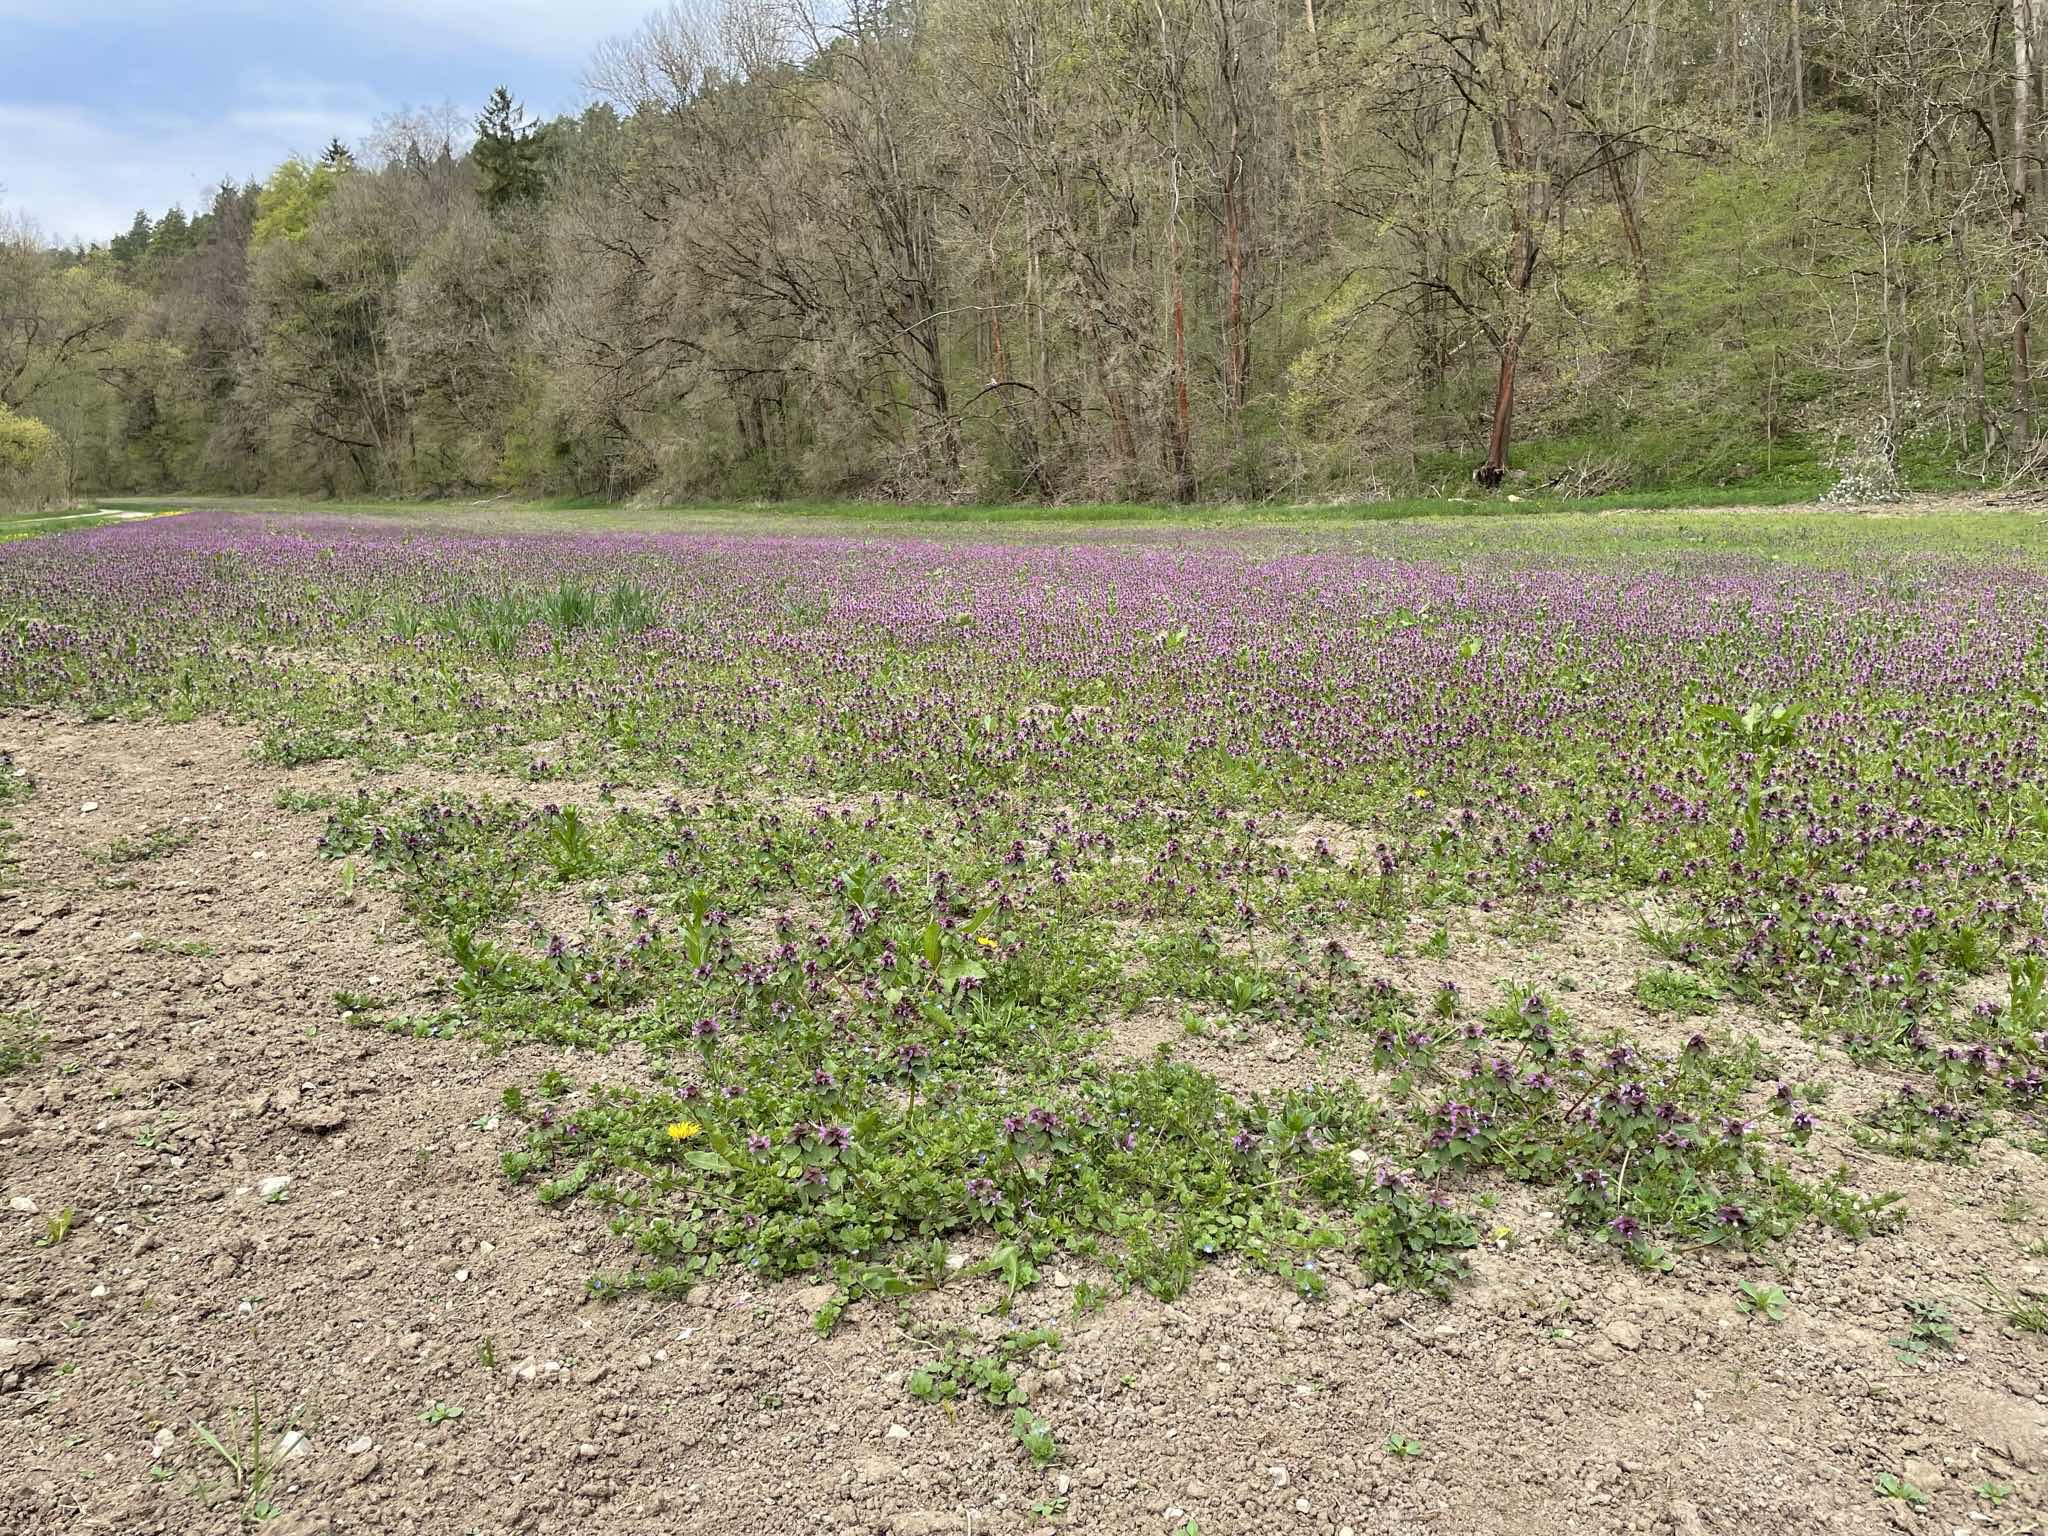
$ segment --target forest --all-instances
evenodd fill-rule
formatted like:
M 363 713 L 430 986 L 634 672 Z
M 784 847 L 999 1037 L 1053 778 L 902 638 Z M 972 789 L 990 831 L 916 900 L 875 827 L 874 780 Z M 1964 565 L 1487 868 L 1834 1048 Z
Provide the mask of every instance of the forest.
M 2004 484 L 2043 466 L 2031 299 L 2045 287 L 2038 19 L 2029 0 L 861 0 L 730 0 L 660 13 L 589 60 L 585 109 L 540 122 L 503 88 L 483 105 L 393 116 L 364 141 L 285 161 L 256 183 L 222 182 L 205 209 L 147 211 L 102 244 L 55 246 L 18 212 L 0 226 L 0 498 L 151 492 L 678 499 L 840 496 L 969 501 L 1350 499 L 1523 487 L 1568 496 L 1653 488 Z

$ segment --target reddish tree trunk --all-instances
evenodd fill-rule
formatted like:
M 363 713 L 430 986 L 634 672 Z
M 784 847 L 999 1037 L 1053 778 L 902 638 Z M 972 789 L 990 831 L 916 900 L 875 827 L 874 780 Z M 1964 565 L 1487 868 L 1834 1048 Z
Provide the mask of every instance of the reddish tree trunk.
M 1505 476 L 1510 446 L 1516 382 L 1520 353 L 1529 329 L 1526 317 L 1512 316 L 1502 342 L 1500 364 L 1487 459 L 1473 477 L 1482 487 L 1498 488 Z M 1525 228 L 1518 233 L 1518 258 L 1508 273 L 1517 304 L 1528 293 L 1539 252 L 1532 234 Z

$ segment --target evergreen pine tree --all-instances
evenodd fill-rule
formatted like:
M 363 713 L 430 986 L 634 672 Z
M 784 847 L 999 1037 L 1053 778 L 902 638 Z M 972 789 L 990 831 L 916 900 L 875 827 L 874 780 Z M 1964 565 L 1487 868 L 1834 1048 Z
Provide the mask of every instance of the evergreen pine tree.
M 477 122 L 477 140 L 470 154 L 479 177 L 479 193 L 486 207 L 495 212 L 515 204 L 539 201 L 545 185 L 546 127 L 532 122 L 503 85 L 495 89 Z
M 153 231 L 153 226 L 146 211 L 138 210 L 128 232 L 111 240 L 108 247 L 109 253 L 123 271 L 131 270 L 148 252 Z

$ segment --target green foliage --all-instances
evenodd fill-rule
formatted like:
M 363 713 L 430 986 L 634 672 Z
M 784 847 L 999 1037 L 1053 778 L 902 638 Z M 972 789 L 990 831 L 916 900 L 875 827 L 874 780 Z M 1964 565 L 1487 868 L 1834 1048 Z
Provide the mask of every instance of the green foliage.
M 1667 969 L 1643 974 L 1636 982 L 1635 993 L 1638 1002 L 1650 1013 L 1689 1017 L 1712 1014 L 1717 1004 L 1712 989 L 1695 977 Z
M 802 577 L 817 540 L 763 543 L 751 568 L 723 542 L 432 540 L 384 524 L 348 548 L 324 522 L 226 520 L 234 539 L 174 567 L 208 602 L 116 624 L 105 583 L 43 580 L 62 544 L 23 562 L 13 697 L 102 716 L 258 719 L 272 761 L 362 764 L 363 792 L 292 791 L 286 810 L 315 816 L 344 897 L 372 891 L 431 964 L 432 995 L 401 1004 L 366 987 L 336 994 L 351 1026 L 551 1049 L 552 1071 L 506 1095 L 502 1172 L 553 1210 L 597 1216 L 619 1239 L 591 1290 L 676 1295 L 717 1277 L 822 1279 L 821 1328 L 855 1309 L 957 1284 L 998 1309 L 1057 1267 L 1084 1268 L 1095 1289 L 1177 1296 L 1220 1260 L 1311 1298 L 1367 1284 L 1443 1293 L 1460 1283 L 1480 1237 L 1473 1212 L 1517 1181 L 1559 1218 L 1557 1239 L 1654 1271 L 1724 1262 L 1712 1250 L 1765 1249 L 1810 1222 L 1861 1238 L 1903 1214 L 1816 1155 L 1847 1135 L 1910 1138 L 1959 1157 L 1989 1128 L 2034 1135 L 2047 965 L 2033 949 L 2038 912 L 2013 895 L 2048 843 L 2031 765 L 2029 623 L 1996 698 L 1870 673 L 1868 658 L 1928 645 L 1960 605 L 1903 595 L 1944 577 L 1923 557 L 2013 522 L 1829 523 L 1824 569 L 1727 558 L 1724 540 L 1775 555 L 1815 536 L 1794 520 L 1686 516 L 1372 529 L 1375 553 L 1463 558 L 1502 536 L 1583 558 L 1559 574 L 1474 562 L 1454 610 L 1347 586 L 1324 625 L 1259 641 L 1212 631 L 1184 592 L 1120 581 L 1065 607 L 1084 646 L 1053 652 L 976 631 L 993 591 L 960 580 L 958 543 L 831 544 L 831 581 Z M 1914 1092 L 1849 1125 L 1827 1125 L 1825 1085 L 1788 1080 L 1755 1040 L 1579 1013 L 1567 978 L 1482 996 L 1375 973 L 1381 957 L 1472 963 L 1485 934 L 1541 935 L 1592 904 L 1647 913 L 1640 936 L 1670 960 L 1636 979 L 1645 1008 L 1675 1016 L 1768 1009 Z M 1335 764 L 1265 722 L 1355 707 L 1381 657 L 1409 647 L 1390 679 L 1426 718 L 1456 721 L 1461 746 Z M 1635 590 L 1658 572 L 1594 564 L 1621 545 L 1669 561 L 1706 542 L 1691 574 L 1796 610 L 1774 628 L 1721 590 L 1672 637 L 1645 639 Z M 930 1373 L 931 1391 L 989 1392 L 1009 1366 L 957 1351 Z M 1967 578 L 1985 625 L 2035 595 L 2003 564 Z M 2004 998 L 1963 1010 L 1961 987 L 2004 968 Z M 901 579 L 910 620 L 877 626 L 875 595 Z M 118 859 L 171 853 L 163 830 L 109 849 Z M 1738 1304 L 1768 1322 L 1783 1293 L 1752 1282 Z M 1917 1316 L 1901 1348 L 1937 1349 L 1939 1318 Z M 1617 711 L 1626 765 L 1586 725 Z M 505 795 L 422 791 L 458 773 Z M 1605 622 L 1634 647 L 1602 654 L 1587 635 Z M 2015 1327 L 2037 1314 L 2031 1296 L 1998 1294 Z M 1129 1028 L 1147 1032 L 1142 1055 L 1102 1049 Z M 1107 611 L 1145 598 L 1119 636 Z M 587 1062 L 628 1050 L 630 1075 Z M 28 787 L 0 772 L 10 810 Z
M 77 1213 L 73 1207 L 64 1207 L 54 1214 L 43 1216 L 42 1221 L 42 1231 L 34 1240 L 35 1246 L 43 1248 L 54 1248 L 63 1244 L 69 1236 L 75 1224 Z
M 1987 1281 L 1988 1292 L 1987 1309 L 2000 1316 L 2014 1329 L 2022 1333 L 2048 1334 L 2048 1293 L 2036 1288 L 2008 1289 Z
M 39 1021 L 32 1015 L 16 1012 L 0 1013 L 0 1080 L 39 1063 L 41 1059 L 42 1035 Z
M 545 126 L 530 122 L 504 86 L 498 86 L 476 122 L 477 137 L 470 154 L 478 176 L 478 193 L 486 208 L 496 212 L 512 206 L 537 202 L 544 192 L 549 140 Z
M 1034 1465 L 1045 1466 L 1058 1459 L 1060 1453 L 1050 1425 L 1046 1420 L 1021 1407 L 1013 1412 L 1013 1432 L 1019 1443 L 1028 1454 Z
M 313 227 L 316 216 L 334 193 L 343 173 L 336 162 L 324 160 L 310 164 L 296 155 L 281 163 L 263 184 L 249 238 L 253 249 L 279 241 L 302 242 Z
M 158 859 L 180 851 L 190 843 L 192 834 L 189 828 L 166 825 L 151 828 L 138 839 L 118 834 L 107 849 L 106 857 L 108 862 L 116 865 Z
M 1740 1116 L 1741 1100 L 1764 1067 L 1754 1045 L 1732 1054 L 1715 1053 L 1702 1037 L 1674 1058 L 1620 1044 L 1598 1055 L 1580 1046 L 1565 1014 L 1541 994 L 1515 986 L 1487 1021 L 1486 1038 L 1496 1052 L 1513 1049 L 1521 1069 L 1454 1052 L 1455 1042 L 1428 1030 L 1382 1033 L 1375 1059 L 1381 1070 L 1399 1070 L 1396 1087 L 1427 1138 L 1419 1169 L 1426 1174 L 1497 1167 L 1522 1180 L 1562 1186 L 1560 1204 L 1568 1221 L 1647 1268 L 1667 1268 L 1671 1259 L 1659 1235 L 1695 1246 L 1760 1243 L 1784 1235 L 1810 1213 L 1841 1222 L 1862 1219 L 1838 1208 L 1828 1192 L 1794 1178 L 1755 1123 Z M 1810 1133 L 1810 1117 L 1790 1116 L 1785 1141 L 1796 1146 Z
M 1836 484 L 1978 487 L 2029 465 L 1999 406 L 2015 397 L 1997 307 L 2003 213 L 1979 195 L 1997 146 L 1954 114 L 1928 139 L 1903 102 L 1996 97 L 1994 22 L 1943 7 L 1895 91 L 1868 93 L 1860 39 L 1925 8 L 1884 0 L 1857 26 L 1809 16 L 1805 73 L 1752 72 L 1782 38 L 1706 86 L 1673 64 L 1726 42 L 1702 11 L 1664 20 L 1668 46 L 1611 57 L 1613 28 L 1571 51 L 1507 13 L 1495 56 L 1562 81 L 1556 131 L 1609 152 L 1556 179 L 1535 172 L 1558 152 L 1499 130 L 1479 56 L 1399 10 L 1332 18 L 1310 44 L 1291 15 L 1269 17 L 1272 69 L 1217 68 L 1235 45 L 1223 13 L 1190 11 L 1171 100 L 1123 88 L 1154 63 L 1132 35 L 1090 37 L 1071 67 L 1015 79 L 1000 50 L 951 12 L 924 28 L 875 10 L 800 71 L 708 71 L 681 21 L 659 15 L 596 62 L 605 101 L 544 123 L 498 86 L 461 154 L 429 117 L 384 123 L 360 159 L 338 140 L 195 213 L 141 211 L 98 252 L 29 251 L 44 274 L 82 272 L 128 301 L 114 346 L 64 344 L 59 376 L 4 387 L 61 434 L 76 481 L 97 490 L 220 489 L 439 498 L 509 492 L 590 500 L 891 496 L 949 505 L 1159 500 L 1179 492 L 1158 445 L 1187 434 L 1193 482 L 1210 502 L 1383 505 L 1410 496 L 1500 508 L 1507 496 L 1812 498 Z M 1171 123 L 1231 120 L 1275 151 L 1205 175 L 1198 210 L 1147 143 L 1166 142 Z M 1118 150 L 1101 177 L 1054 188 L 979 131 L 984 104 L 1023 90 L 1040 166 Z M 1501 494 L 1470 502 L 1509 336 L 1517 337 L 1512 449 Z M 1618 131 L 1579 74 L 1624 81 L 1642 125 Z M 1200 226 L 1249 259 L 1193 259 L 1167 232 Z M 1511 282 L 1503 262 L 1521 227 L 1533 238 L 1533 282 Z M 1521 167 L 1467 153 L 1466 136 L 1538 155 Z M 1930 153 L 1959 172 L 1932 192 L 1915 177 Z M 1300 110 L 1311 74 L 1351 83 Z M 1075 14 L 1040 18 L 1069 47 Z M 40 322 L 21 336 L 78 337 Z
M 49 427 L 32 417 L 18 414 L 0 401 L 0 509 L 46 507 L 62 498 L 66 479 L 65 457 L 61 441 Z
M 1930 1100 L 1910 1083 L 1901 1086 L 1895 1096 L 1864 1114 L 1852 1132 L 1860 1143 L 1880 1149 L 1893 1156 L 1954 1163 L 1968 1162 L 1971 1149 L 1994 1131 L 1995 1120 L 1968 1092 L 1941 1092 Z
M 57 441 L 50 429 L 32 418 L 19 415 L 0 402 L 0 472 L 25 477 L 46 456 L 56 451 Z
M 1921 1490 L 1895 1473 L 1885 1472 L 1878 1475 L 1875 1484 L 1876 1492 L 1883 1498 L 1896 1499 L 1907 1504 L 1916 1510 L 1926 1507 L 1929 1502 L 1928 1496 Z
M 957 1339 L 940 1356 L 912 1370 L 905 1381 L 908 1394 L 931 1404 L 966 1396 L 980 1400 L 996 1410 L 1027 1405 L 1029 1396 L 1020 1380 L 1024 1361 L 1039 1351 L 1056 1351 L 1061 1343 L 1057 1332 L 1049 1329 L 1031 1329 L 1008 1334 L 991 1350 L 976 1354 L 964 1351 Z
M 116 265 L 125 272 L 133 270 L 145 257 L 151 245 L 153 230 L 152 222 L 146 210 L 138 210 L 127 232 L 116 236 L 108 242 L 108 253 Z
M 1744 1311 L 1760 1317 L 1772 1324 L 1781 1323 L 1789 1314 L 1789 1300 L 1780 1286 L 1765 1282 L 1743 1281 L 1738 1283 L 1738 1306 Z
M 192 1432 L 202 1445 L 213 1454 L 229 1478 L 243 1524 L 251 1526 L 274 1517 L 279 1512 L 271 1490 L 280 1477 L 278 1442 L 266 1440 L 259 1393 L 252 1391 L 245 1438 L 237 1436 L 232 1440 L 198 1420 L 191 1421 Z M 287 1420 L 287 1433 L 296 1418 Z
M 1914 1298 L 1904 1304 L 1909 1320 L 1905 1333 L 1890 1340 L 1901 1363 L 1913 1363 L 1933 1355 L 1953 1352 L 1957 1346 L 1957 1331 L 1945 1304 L 1938 1300 Z
M 1570 1223 L 1652 1269 L 1670 1265 L 1670 1246 L 1770 1241 L 1811 1214 L 1859 1235 L 1888 1219 L 1885 1205 L 1793 1177 L 1774 1148 L 1802 1146 L 1814 1120 L 1789 1091 L 1773 1101 L 1775 1135 L 1733 1118 L 1766 1064 L 1755 1049 L 1587 1052 L 1559 1008 L 1518 988 L 1477 1028 L 1495 1051 L 1512 1046 L 1526 1066 L 1502 1083 L 1458 1049 L 1457 1029 L 1417 1030 L 1407 999 L 1323 955 L 1297 969 L 1250 963 L 1203 930 L 1151 941 L 1146 989 L 1252 1015 L 1263 1011 L 1376 1032 L 1375 1064 L 1393 1077 L 1387 1105 L 1346 1086 L 1268 1101 L 1235 1101 L 1208 1076 L 1167 1059 L 1074 1078 L 1069 1065 L 1102 962 L 1099 931 L 1069 915 L 964 909 L 944 928 L 906 900 L 892 861 L 929 855 L 927 830 L 913 813 L 873 820 L 854 857 L 795 842 L 776 817 L 720 810 L 592 819 L 579 808 L 424 802 L 407 809 L 364 797 L 334 808 L 322 852 L 395 873 L 406 910 L 448 930 L 462 1018 L 491 1034 L 605 1046 L 628 1037 L 697 1062 L 681 1086 L 653 1092 L 600 1088 L 565 1108 L 561 1080 L 507 1102 L 529 1131 L 504 1168 L 550 1201 L 596 1199 L 658 1269 L 600 1283 L 669 1289 L 740 1263 L 756 1274 L 832 1274 L 848 1300 L 926 1285 L 944 1273 L 934 1247 L 985 1229 L 1008 1255 L 1012 1283 L 1054 1251 L 1093 1255 L 1129 1283 L 1174 1296 L 1204 1260 L 1234 1254 L 1318 1293 L 1327 1253 L 1345 1251 L 1371 1280 L 1439 1292 L 1455 1284 L 1478 1237 L 1471 1221 L 1415 1181 L 1491 1168 L 1561 1189 Z M 548 938 L 542 955 L 485 936 L 517 914 L 530 890 L 596 880 L 639 884 L 667 912 Z M 784 918 L 756 945 L 736 940 L 733 914 L 794 878 L 859 915 L 846 931 L 815 930 L 802 947 Z M 813 968 L 863 992 L 859 1031 L 809 979 Z M 973 889 L 991 864 L 927 874 L 938 889 Z

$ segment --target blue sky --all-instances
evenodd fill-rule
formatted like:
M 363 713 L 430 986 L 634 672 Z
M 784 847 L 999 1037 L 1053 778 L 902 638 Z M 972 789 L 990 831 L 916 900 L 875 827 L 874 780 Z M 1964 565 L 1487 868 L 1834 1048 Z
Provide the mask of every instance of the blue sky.
M 377 118 L 401 109 L 452 106 L 471 119 L 493 86 L 503 82 L 538 116 L 582 105 L 582 73 L 598 42 L 634 30 L 657 0 L 229 0 L 0 0 L 0 212 L 25 215 L 53 240 L 103 240 L 126 229 L 139 206 L 156 215 L 175 201 L 193 212 L 218 180 L 260 175 L 292 152 L 317 153 L 335 135 L 352 144 L 366 135 Z

